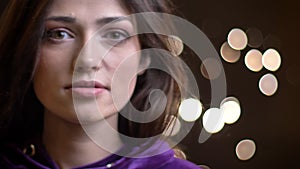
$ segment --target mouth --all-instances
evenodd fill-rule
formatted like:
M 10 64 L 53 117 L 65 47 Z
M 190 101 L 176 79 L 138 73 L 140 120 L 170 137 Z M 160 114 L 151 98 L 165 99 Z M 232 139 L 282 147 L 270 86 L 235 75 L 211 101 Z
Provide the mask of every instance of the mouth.
M 108 88 L 99 82 L 95 81 L 76 81 L 78 82 L 73 82 L 72 84 L 65 87 L 66 90 L 71 91 L 72 91 L 72 94 L 75 95 L 85 97 L 94 97 L 99 95 L 104 92 L 109 90 Z

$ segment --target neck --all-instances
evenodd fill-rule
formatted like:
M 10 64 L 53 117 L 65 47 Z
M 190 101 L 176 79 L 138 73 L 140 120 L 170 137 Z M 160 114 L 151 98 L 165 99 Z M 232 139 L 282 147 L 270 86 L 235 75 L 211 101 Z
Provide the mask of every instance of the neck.
M 43 141 L 47 151 L 51 157 L 57 164 L 61 168 L 70 168 L 77 167 L 92 163 L 103 159 L 111 154 L 121 148 L 122 142 L 117 134 L 113 134 L 112 130 L 116 132 L 117 126 L 117 114 L 95 123 L 91 125 L 82 126 L 78 123 L 72 123 L 64 120 L 52 114 L 54 113 L 45 112 L 44 124 Z M 84 131 L 83 126 L 85 129 Z

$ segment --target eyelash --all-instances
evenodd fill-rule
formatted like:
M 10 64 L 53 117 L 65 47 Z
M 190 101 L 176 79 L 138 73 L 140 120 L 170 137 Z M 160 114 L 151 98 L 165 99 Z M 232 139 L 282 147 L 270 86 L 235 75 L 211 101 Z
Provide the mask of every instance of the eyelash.
M 120 45 L 124 43 L 131 38 L 131 37 L 127 31 L 119 29 L 111 29 L 106 31 L 105 30 L 104 34 L 101 34 L 101 42 L 107 43 L 107 44 L 112 46 L 116 46 Z M 60 42 L 75 38 L 75 36 L 67 30 L 62 28 L 56 28 L 52 29 L 46 30 L 42 38 L 53 42 Z M 57 37 L 57 35 L 60 36 L 65 36 L 63 37 Z M 117 38 L 112 36 L 118 36 Z
M 115 29 L 110 29 L 112 30 L 104 31 L 106 32 L 102 35 L 101 36 L 101 41 L 103 41 L 109 44 L 110 45 L 115 46 L 120 45 L 124 43 L 128 40 L 129 40 L 131 36 L 129 34 L 127 31 Z M 116 35 L 120 37 L 121 35 L 121 38 L 115 38 L 110 36 L 114 36 Z
M 56 28 L 52 29 L 46 30 L 43 36 L 43 39 L 51 41 L 56 43 L 59 42 L 71 39 L 75 38 L 74 37 L 74 35 L 67 30 L 62 28 Z M 62 36 L 63 37 L 58 37 L 58 36 Z

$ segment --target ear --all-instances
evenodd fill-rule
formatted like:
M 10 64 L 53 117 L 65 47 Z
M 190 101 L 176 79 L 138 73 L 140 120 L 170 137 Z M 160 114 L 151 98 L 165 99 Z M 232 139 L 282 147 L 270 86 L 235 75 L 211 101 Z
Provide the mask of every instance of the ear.
M 147 69 L 149 66 L 151 62 L 151 61 L 150 57 L 146 55 L 147 56 L 144 56 L 141 58 L 138 72 L 138 76 L 139 75 L 145 74 L 144 73 Z

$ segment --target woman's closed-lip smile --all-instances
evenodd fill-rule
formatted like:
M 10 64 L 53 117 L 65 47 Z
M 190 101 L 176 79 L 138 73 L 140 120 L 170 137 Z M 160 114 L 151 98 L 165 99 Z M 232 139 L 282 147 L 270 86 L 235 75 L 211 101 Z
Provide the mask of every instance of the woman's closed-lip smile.
M 99 95 L 105 91 L 106 91 L 109 89 L 100 83 L 101 82 L 95 81 L 75 81 L 77 82 L 73 82 L 72 84 L 64 88 L 67 90 L 73 91 L 72 92 L 72 94 L 83 97 L 94 97 Z

